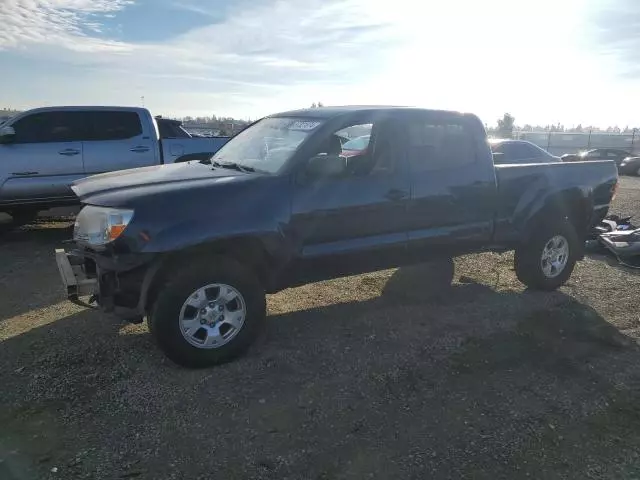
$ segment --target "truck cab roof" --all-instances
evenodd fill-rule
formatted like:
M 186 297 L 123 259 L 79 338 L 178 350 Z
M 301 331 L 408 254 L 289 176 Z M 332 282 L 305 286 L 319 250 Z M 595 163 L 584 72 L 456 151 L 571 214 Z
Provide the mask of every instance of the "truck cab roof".
M 320 119 L 327 119 L 357 113 L 373 113 L 384 112 L 399 113 L 414 112 L 437 113 L 453 115 L 476 116 L 471 114 L 461 112 L 429 109 L 405 106 L 390 106 L 372 105 L 368 106 L 356 105 L 349 105 L 347 106 L 334 106 L 300 109 L 283 112 L 271 115 L 270 117 L 304 117 Z
M 40 107 L 28 110 L 22 113 L 30 113 L 53 111 L 85 111 L 89 110 L 94 111 L 112 111 L 116 110 L 131 111 L 146 111 L 148 110 L 142 107 L 122 106 L 109 106 L 79 105 L 74 106 L 52 106 Z

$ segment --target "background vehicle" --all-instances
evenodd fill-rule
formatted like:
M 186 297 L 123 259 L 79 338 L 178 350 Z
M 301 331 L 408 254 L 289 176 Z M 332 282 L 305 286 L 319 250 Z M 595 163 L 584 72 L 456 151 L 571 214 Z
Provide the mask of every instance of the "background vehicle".
M 342 155 L 347 156 L 352 156 L 361 154 L 365 152 L 369 144 L 370 140 L 370 135 L 364 135 L 349 140 L 342 144 Z
M 624 159 L 630 156 L 629 152 L 624 150 L 607 148 L 605 149 L 594 149 L 581 152 L 578 154 L 566 154 L 561 157 L 563 162 L 580 161 L 603 160 L 612 160 L 619 166 Z
M 205 366 L 229 360 L 246 349 L 257 336 L 265 317 L 265 293 L 313 281 L 476 251 L 515 249 L 515 269 L 519 279 L 531 288 L 552 290 L 565 283 L 583 252 L 587 231 L 605 216 L 617 182 L 617 171 L 612 162 L 526 164 L 494 165 L 482 122 L 471 114 L 403 108 L 328 107 L 288 112 L 266 117 L 240 133 L 212 157 L 210 166 L 200 163 L 158 166 L 99 175 L 76 182 L 73 188 L 85 206 L 78 216 L 74 233 L 77 249 L 71 252 L 56 250 L 56 259 L 70 299 L 97 290 L 100 307 L 139 322 L 146 314 L 152 334 L 169 357 L 186 366 Z M 371 131 L 366 155 L 343 156 L 340 132 L 357 125 Z M 273 157 L 263 145 L 277 137 L 280 153 Z
M 629 156 L 622 161 L 618 167 L 619 173 L 625 175 L 633 175 L 640 176 L 640 157 L 635 157 Z
M 193 138 L 180 127 L 180 122 L 152 117 L 148 110 L 142 108 L 122 107 L 47 107 L 24 112 L 11 118 L 0 127 L 0 212 L 9 212 L 17 223 L 25 223 L 34 218 L 41 209 L 78 202 L 70 187 L 74 180 L 97 173 L 158 164 L 208 158 L 226 142 L 228 138 Z
M 500 139 L 491 139 L 489 142 L 493 156 L 494 164 L 516 164 L 539 163 L 549 163 L 561 161 L 560 158 L 553 155 L 536 145 L 530 142 L 522 140 Z

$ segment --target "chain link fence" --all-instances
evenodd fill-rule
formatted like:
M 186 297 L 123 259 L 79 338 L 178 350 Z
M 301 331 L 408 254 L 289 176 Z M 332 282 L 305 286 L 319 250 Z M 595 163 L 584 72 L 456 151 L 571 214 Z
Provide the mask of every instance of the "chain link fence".
M 568 153 L 576 153 L 585 150 L 600 148 L 608 148 L 619 149 L 627 151 L 631 154 L 640 155 L 640 132 L 637 128 L 631 133 L 584 132 L 580 133 L 576 132 L 548 132 L 514 131 L 513 138 L 530 141 L 553 154 L 559 156 Z

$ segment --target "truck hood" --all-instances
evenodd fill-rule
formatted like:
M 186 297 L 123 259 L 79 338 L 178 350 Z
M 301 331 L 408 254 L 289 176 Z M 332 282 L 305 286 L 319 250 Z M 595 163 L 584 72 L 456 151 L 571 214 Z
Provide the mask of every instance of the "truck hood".
M 214 168 L 210 165 L 207 165 L 195 161 L 168 165 L 161 165 L 124 170 L 95 175 L 77 181 L 72 184 L 72 190 L 85 204 L 90 197 L 107 194 L 133 194 L 142 189 L 147 191 L 152 190 L 156 193 L 179 189 L 183 189 L 191 184 L 199 184 L 203 182 L 208 184 L 240 177 L 244 177 L 249 174 L 229 169 Z

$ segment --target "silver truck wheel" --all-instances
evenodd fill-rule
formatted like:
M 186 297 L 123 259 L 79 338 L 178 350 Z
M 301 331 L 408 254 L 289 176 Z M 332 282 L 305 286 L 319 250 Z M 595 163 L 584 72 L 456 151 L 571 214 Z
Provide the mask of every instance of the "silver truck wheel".
M 233 287 L 225 284 L 208 284 L 191 293 L 182 306 L 179 317 L 180 330 L 185 340 L 195 347 L 204 349 L 219 348 L 233 339 L 243 326 L 246 316 L 246 305 L 243 297 L 240 292 Z
M 266 306 L 264 289 L 253 270 L 229 257 L 213 255 L 190 258 L 184 261 L 181 269 L 160 287 L 151 309 L 150 330 L 166 355 L 175 362 L 186 367 L 197 368 L 211 366 L 229 361 L 245 352 L 258 336 L 265 322 Z
M 528 287 L 533 289 L 550 291 L 562 286 L 569 278 L 579 257 L 580 247 L 580 239 L 571 223 L 565 219 L 559 219 L 545 222 L 535 229 L 531 237 L 516 248 L 515 257 L 515 268 L 518 279 Z
M 561 274 L 567 264 L 569 256 L 569 245 L 567 239 L 561 235 L 556 235 L 547 242 L 542 252 L 541 259 L 541 265 L 544 275 L 548 278 L 554 278 Z

